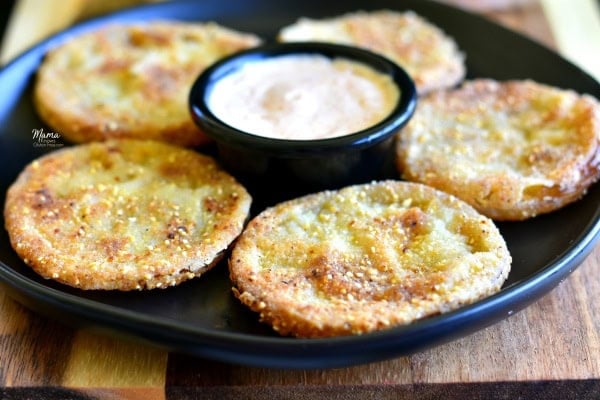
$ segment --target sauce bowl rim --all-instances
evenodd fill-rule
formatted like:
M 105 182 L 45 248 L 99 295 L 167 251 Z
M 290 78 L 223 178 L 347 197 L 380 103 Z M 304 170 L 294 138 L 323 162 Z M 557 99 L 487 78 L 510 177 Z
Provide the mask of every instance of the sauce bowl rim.
M 189 94 L 189 110 L 194 121 L 204 133 L 218 143 L 241 148 L 247 148 L 268 153 L 311 154 L 334 151 L 343 148 L 362 149 L 375 144 L 389 137 L 408 122 L 414 113 L 417 102 L 417 94 L 414 82 L 407 72 L 399 65 L 383 56 L 362 48 L 346 45 L 321 42 L 289 42 L 285 43 L 268 43 L 232 54 L 219 60 L 204 70 L 194 82 Z M 243 131 L 228 124 L 217 117 L 211 110 L 207 101 L 215 84 L 222 78 L 238 70 L 246 63 L 264 60 L 275 57 L 296 54 L 300 55 L 307 54 L 321 55 L 331 59 L 341 58 L 367 65 L 379 72 L 390 76 L 400 92 L 398 102 L 389 114 L 381 121 L 365 129 L 349 134 L 329 138 L 306 140 L 283 139 L 262 136 Z

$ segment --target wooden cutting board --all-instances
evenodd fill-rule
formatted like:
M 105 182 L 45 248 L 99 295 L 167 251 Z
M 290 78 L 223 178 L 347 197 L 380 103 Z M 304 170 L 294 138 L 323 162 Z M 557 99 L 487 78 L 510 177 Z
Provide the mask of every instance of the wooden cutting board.
M 354 367 L 325 370 L 285 370 L 239 366 L 175 354 L 143 344 L 124 341 L 96 332 L 74 329 L 35 314 L 0 293 L 0 398 L 65 399 L 116 398 L 133 399 L 187 399 L 218 398 L 257 399 L 261 398 L 402 399 L 456 399 L 521 398 L 570 399 L 600 398 L 600 245 L 577 270 L 554 290 L 526 309 L 488 328 L 458 340 L 411 356 Z M 532 37 L 550 47 L 555 47 L 597 76 L 600 72 L 597 61 L 600 54 L 599 17 L 595 0 L 555 1 L 531 1 L 483 12 L 489 18 Z M 17 2 L 7 43 L 2 48 L 2 60 L 8 60 L 12 55 L 53 31 L 69 24 L 85 15 L 85 0 L 63 0 L 59 6 L 49 1 L 24 0 Z M 574 51 L 572 41 L 583 42 Z

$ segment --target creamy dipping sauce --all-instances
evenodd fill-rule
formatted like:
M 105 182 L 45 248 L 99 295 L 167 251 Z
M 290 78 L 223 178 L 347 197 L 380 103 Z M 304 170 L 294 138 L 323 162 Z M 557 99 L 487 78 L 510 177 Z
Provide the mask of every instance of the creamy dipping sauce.
M 331 138 L 354 133 L 372 126 L 386 118 L 397 104 L 400 94 L 391 77 L 361 63 L 343 59 L 332 59 L 319 55 L 287 55 L 249 63 L 215 83 L 208 100 L 208 106 L 216 117 L 231 126 L 243 131 L 261 136 L 281 139 L 304 140 Z

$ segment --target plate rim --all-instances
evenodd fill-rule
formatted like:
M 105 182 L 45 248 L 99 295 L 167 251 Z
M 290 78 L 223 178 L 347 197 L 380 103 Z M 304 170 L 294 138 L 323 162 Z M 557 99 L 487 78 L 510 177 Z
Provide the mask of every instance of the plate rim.
M 409 336 L 417 337 L 424 332 L 440 326 L 445 327 L 439 335 L 416 350 L 449 341 L 498 322 L 506 317 L 506 308 L 510 308 L 508 315 L 521 310 L 550 290 L 577 268 L 591 252 L 600 237 L 600 204 L 585 227 L 565 250 L 528 278 L 514 282 L 493 295 L 448 313 L 435 316 L 406 325 L 358 336 L 345 336 L 321 339 L 303 339 L 273 336 L 266 336 L 198 327 L 165 317 L 159 317 L 82 297 L 47 286 L 20 273 L 0 260 L 0 284 L 9 288 L 7 294 L 26 306 L 40 302 L 50 308 L 52 312 L 70 312 L 65 316 L 67 321 L 74 315 L 79 318 L 128 337 L 147 339 L 152 343 L 175 350 L 224 361 L 260 366 L 284 368 L 325 368 L 347 366 L 415 353 L 404 349 L 388 350 L 384 358 L 381 352 L 400 339 Z M 153 16 L 140 18 L 140 14 L 152 14 L 164 8 L 189 7 L 197 3 L 187 0 L 132 7 L 80 23 L 59 32 L 33 45 L 0 68 L 0 78 L 7 71 L 20 65 L 34 62 L 37 66 L 47 51 L 70 36 L 94 29 L 112 21 L 142 21 L 157 18 Z M 590 75 L 548 47 L 480 16 L 445 4 L 435 3 L 435 7 L 461 12 L 527 41 L 531 44 L 546 49 L 593 80 Z M 332 354 L 349 345 L 366 347 L 359 357 L 355 353 L 332 358 Z M 470 316 L 493 310 L 497 315 L 484 321 L 474 321 Z M 255 346 L 243 353 L 225 347 L 242 344 Z M 307 354 L 307 348 L 325 352 L 321 355 Z M 265 347 L 275 350 L 270 354 L 261 354 Z M 198 348 L 209 344 L 218 346 L 214 349 Z M 142 334 L 148 332 L 154 336 L 150 338 Z M 453 332 L 447 333 L 448 327 L 453 328 Z M 31 74 L 33 70 L 27 67 L 27 73 Z M 370 348 L 375 354 L 366 354 Z M 294 360 L 293 365 L 289 365 L 290 358 Z M 95 315 L 88 315 L 90 309 Z M 175 325 L 178 332 L 172 332 Z

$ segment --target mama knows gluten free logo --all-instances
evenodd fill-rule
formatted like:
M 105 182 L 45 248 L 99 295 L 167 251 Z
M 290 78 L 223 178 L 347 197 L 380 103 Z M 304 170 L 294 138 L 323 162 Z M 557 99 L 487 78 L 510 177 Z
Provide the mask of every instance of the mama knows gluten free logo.
M 62 136 L 58 133 L 54 132 L 45 132 L 43 128 L 39 129 L 33 129 L 32 132 L 33 147 L 42 147 L 57 148 L 65 146 L 62 140 Z

